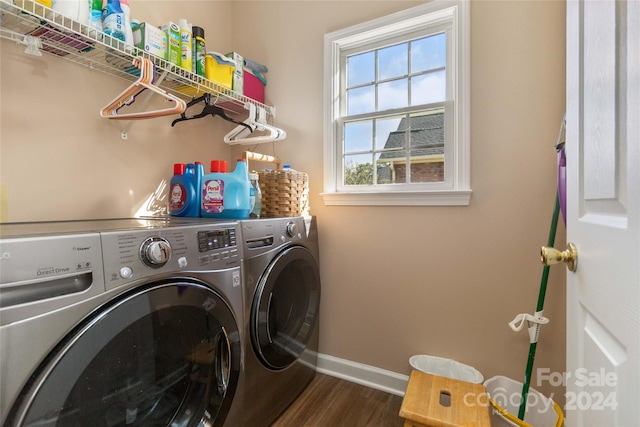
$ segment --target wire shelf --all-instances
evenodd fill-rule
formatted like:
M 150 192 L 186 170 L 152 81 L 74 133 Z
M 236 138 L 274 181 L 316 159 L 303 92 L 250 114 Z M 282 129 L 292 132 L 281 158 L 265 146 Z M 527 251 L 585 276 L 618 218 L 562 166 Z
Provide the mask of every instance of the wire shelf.
M 132 64 L 133 58 L 139 56 L 148 58 L 155 64 L 157 72 L 165 76 L 158 86 L 166 91 L 187 100 L 209 93 L 213 95 L 216 105 L 232 113 L 246 112 L 245 105 L 249 103 L 264 108 L 269 115 L 275 115 L 274 108 L 263 104 L 244 96 L 158 57 L 71 19 L 33 0 L 0 0 L 0 37 L 18 42 L 23 38 L 23 44 L 27 44 L 29 40 L 39 39 L 38 47 L 44 52 L 107 74 L 132 82 L 139 77 L 139 69 Z

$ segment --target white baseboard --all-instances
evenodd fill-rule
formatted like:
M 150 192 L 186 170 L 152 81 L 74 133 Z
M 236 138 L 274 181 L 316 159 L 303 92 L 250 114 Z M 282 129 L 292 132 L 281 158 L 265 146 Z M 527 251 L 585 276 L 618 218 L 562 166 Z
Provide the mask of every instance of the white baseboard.
M 336 357 L 318 353 L 317 370 L 318 372 L 352 382 L 399 396 L 404 396 L 409 377 L 398 373 Z

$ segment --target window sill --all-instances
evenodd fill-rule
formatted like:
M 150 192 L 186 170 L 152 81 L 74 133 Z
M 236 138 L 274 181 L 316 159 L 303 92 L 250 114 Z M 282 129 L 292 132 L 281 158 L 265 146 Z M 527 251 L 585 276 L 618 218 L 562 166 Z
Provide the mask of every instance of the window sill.
M 472 190 L 456 190 L 454 191 L 405 192 L 360 192 L 338 193 L 320 193 L 324 200 L 324 204 L 328 206 L 346 206 L 350 205 L 355 206 L 469 206 Z

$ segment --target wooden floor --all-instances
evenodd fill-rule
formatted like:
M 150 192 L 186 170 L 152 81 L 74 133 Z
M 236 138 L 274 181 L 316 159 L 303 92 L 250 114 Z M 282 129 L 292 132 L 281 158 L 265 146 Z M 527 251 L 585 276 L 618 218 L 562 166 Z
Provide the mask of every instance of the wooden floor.
M 402 397 L 390 394 L 326 375 L 317 373 L 314 379 L 293 404 L 273 423 L 272 427 L 362 427 L 402 427 L 403 419 L 398 415 L 402 401 Z

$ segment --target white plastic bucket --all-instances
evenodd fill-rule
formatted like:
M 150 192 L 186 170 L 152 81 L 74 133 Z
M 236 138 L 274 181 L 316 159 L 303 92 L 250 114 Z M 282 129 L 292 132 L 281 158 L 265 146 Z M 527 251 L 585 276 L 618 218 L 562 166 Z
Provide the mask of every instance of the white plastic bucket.
M 410 365 L 415 369 L 430 374 L 459 380 L 477 384 L 481 384 L 484 378 L 482 374 L 474 368 L 451 359 L 442 358 L 434 356 L 424 355 L 415 355 L 409 358 Z
M 503 376 L 496 376 L 485 381 L 484 385 L 490 399 L 492 427 L 559 427 L 563 425 L 564 417 L 561 408 L 552 399 L 545 396 L 533 388 L 529 388 L 527 399 L 527 406 L 525 411 L 524 420 L 517 419 L 517 415 L 519 411 L 523 384 Z

